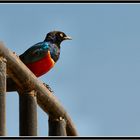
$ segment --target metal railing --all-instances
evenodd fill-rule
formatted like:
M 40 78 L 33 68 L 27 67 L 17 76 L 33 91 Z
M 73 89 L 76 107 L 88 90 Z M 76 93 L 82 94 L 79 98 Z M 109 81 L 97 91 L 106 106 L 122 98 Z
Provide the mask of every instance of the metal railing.
M 5 107 L 6 101 L 6 92 L 17 91 L 19 95 L 19 135 L 22 136 L 37 136 L 37 105 L 39 105 L 48 115 L 49 116 L 48 123 L 49 130 L 48 135 L 51 136 L 76 136 L 78 135 L 75 127 L 71 119 L 63 107 L 58 100 L 48 89 L 42 82 L 38 80 L 36 76 L 25 66 L 16 54 L 11 51 L 7 48 L 5 46 L 3 42 L 0 42 L 0 136 L 4 136 L 6 135 L 5 130 L 6 132 L 6 111 Z

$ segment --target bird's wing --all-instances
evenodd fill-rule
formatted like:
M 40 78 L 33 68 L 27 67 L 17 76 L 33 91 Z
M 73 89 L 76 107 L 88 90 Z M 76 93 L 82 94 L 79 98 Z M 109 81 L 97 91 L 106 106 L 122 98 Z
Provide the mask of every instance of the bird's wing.
M 38 43 L 31 47 L 29 51 L 30 51 L 31 55 L 32 55 L 38 56 L 43 54 L 47 52 L 48 52 L 49 46 L 49 44 L 45 42 L 42 42 Z
M 20 58 L 23 62 L 23 63 L 27 64 L 35 62 L 43 58 L 48 52 L 50 46 L 49 45 L 47 42 L 40 42 L 34 45 L 23 53 L 23 54 L 19 56 Z

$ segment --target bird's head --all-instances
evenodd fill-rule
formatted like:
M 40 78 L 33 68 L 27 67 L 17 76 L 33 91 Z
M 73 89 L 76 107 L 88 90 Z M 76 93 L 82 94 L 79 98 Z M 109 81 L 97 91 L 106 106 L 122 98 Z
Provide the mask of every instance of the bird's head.
M 49 32 L 46 36 L 46 37 L 44 41 L 48 42 L 49 41 L 58 45 L 60 45 L 62 41 L 67 40 L 71 40 L 72 38 L 68 36 L 63 32 L 59 31 L 51 31 L 53 32 Z

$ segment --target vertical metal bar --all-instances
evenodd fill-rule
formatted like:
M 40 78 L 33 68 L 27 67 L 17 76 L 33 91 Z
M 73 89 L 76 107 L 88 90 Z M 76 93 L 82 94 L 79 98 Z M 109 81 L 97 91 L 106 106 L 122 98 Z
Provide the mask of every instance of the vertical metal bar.
M 0 57 L 0 136 L 5 136 L 6 130 L 6 102 L 5 104 L 6 100 L 6 93 L 5 95 L 6 91 L 6 59 L 2 57 Z
M 37 106 L 36 93 L 33 91 L 29 92 L 19 92 L 19 119 L 20 120 L 19 125 L 20 131 L 19 129 L 20 136 L 37 136 Z
M 59 119 L 55 119 L 51 116 L 49 116 L 49 121 L 48 119 L 49 125 L 49 136 L 67 136 L 66 129 L 66 124 L 65 120 L 61 117 Z

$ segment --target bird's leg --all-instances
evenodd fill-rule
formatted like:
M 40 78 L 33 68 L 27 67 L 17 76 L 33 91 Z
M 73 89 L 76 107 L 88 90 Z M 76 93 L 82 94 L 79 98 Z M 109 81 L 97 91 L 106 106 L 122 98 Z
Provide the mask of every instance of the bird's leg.
M 50 87 L 48 84 L 44 83 L 43 83 L 46 88 L 47 86 L 47 88 L 50 92 L 54 94 L 54 92 Z

